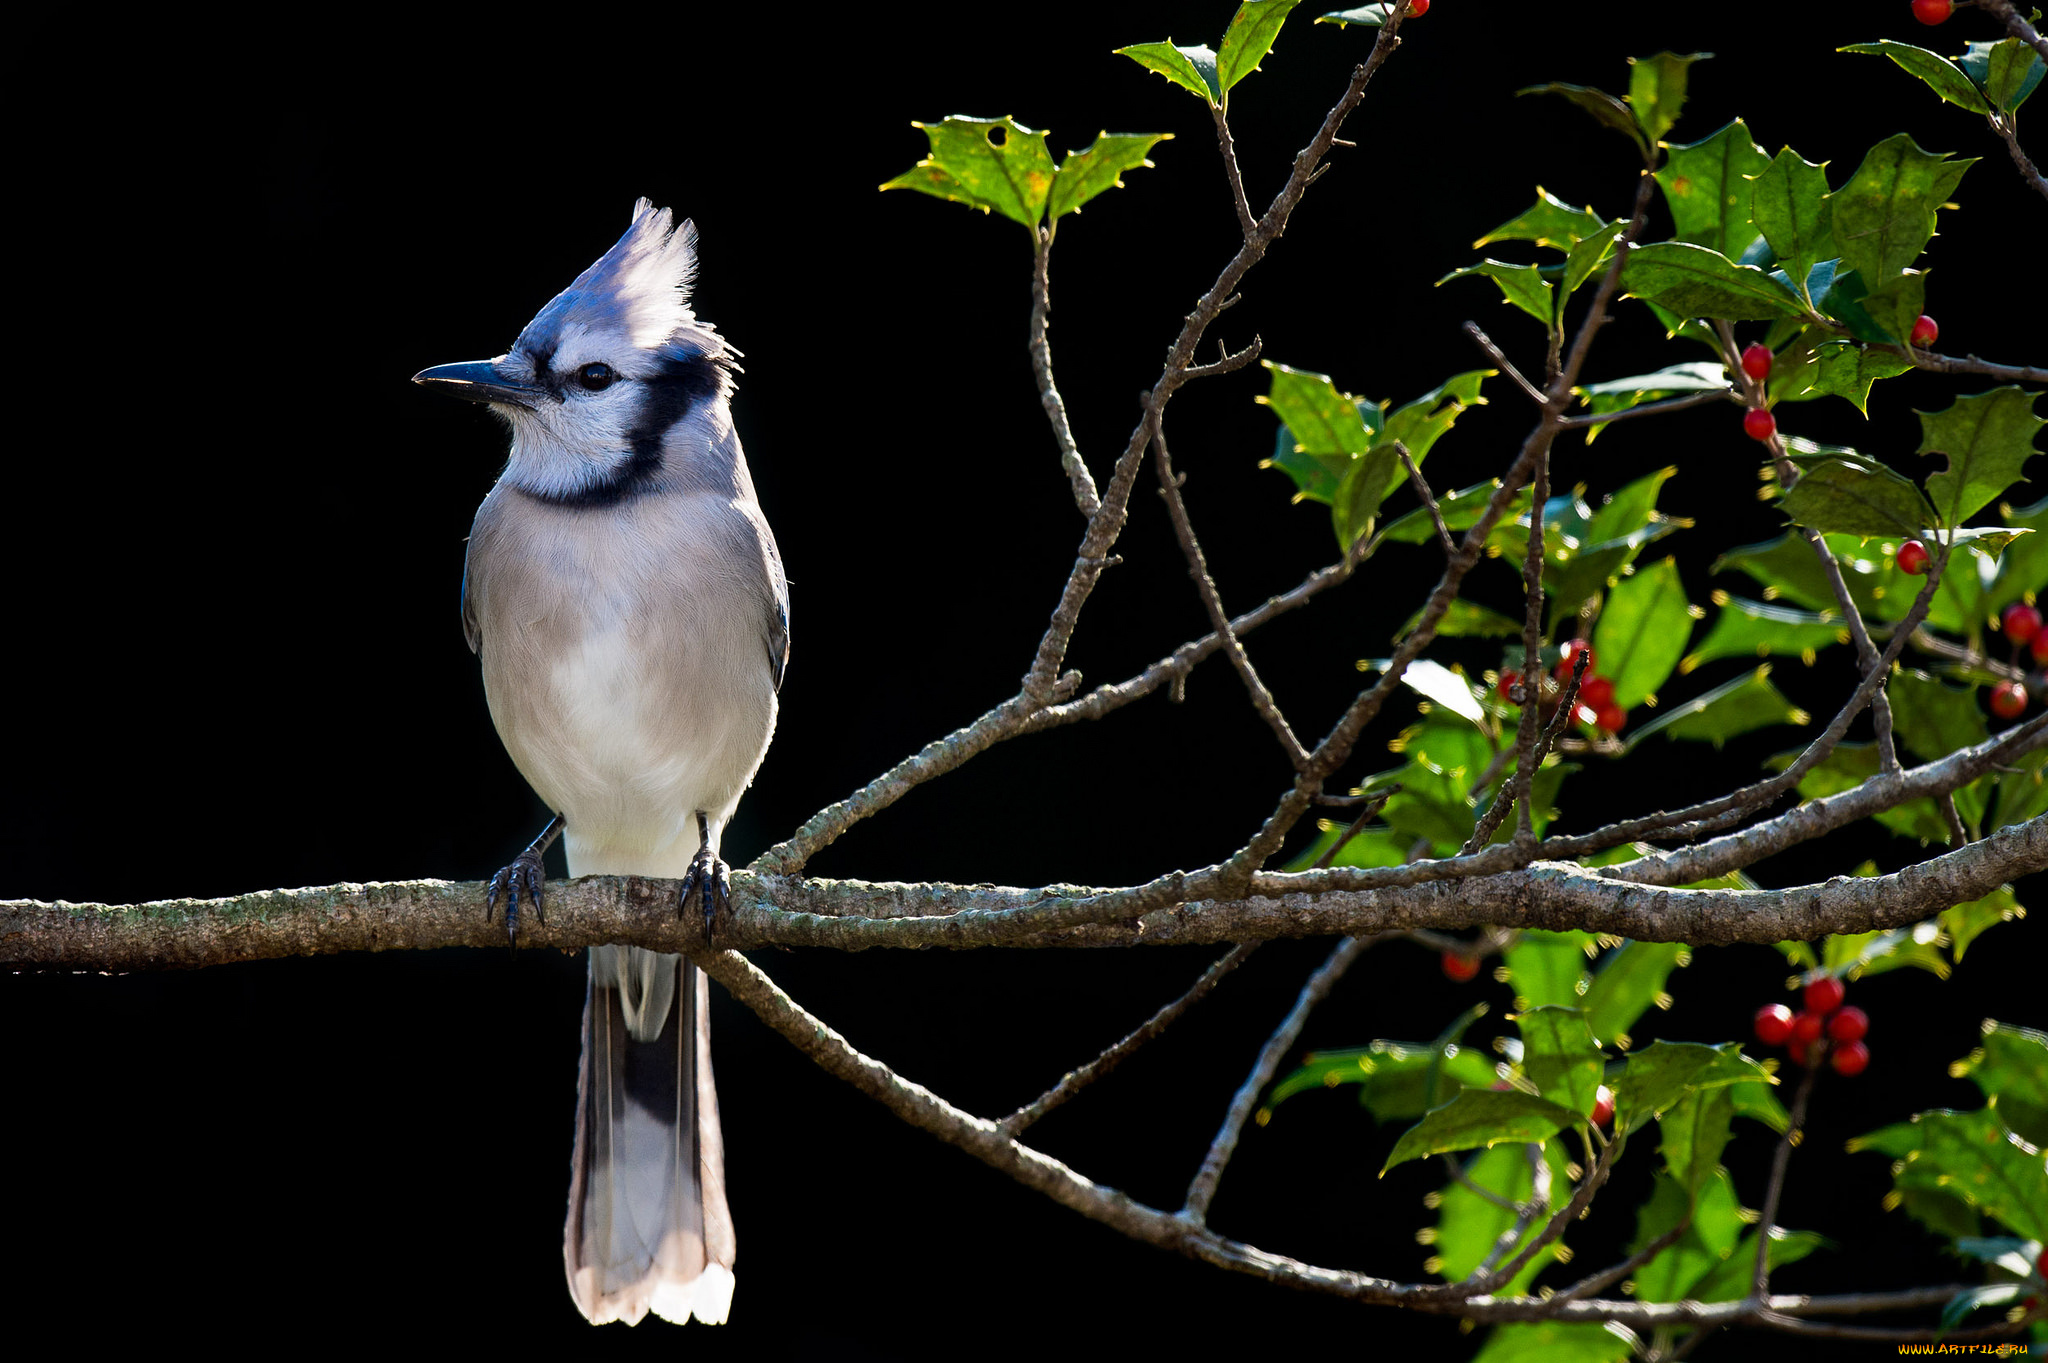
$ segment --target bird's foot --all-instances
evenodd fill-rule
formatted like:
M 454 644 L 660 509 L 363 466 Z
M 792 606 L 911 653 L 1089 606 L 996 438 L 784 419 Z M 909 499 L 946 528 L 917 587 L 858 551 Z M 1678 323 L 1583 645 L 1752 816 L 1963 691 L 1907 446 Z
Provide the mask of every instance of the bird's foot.
M 504 916 L 509 943 L 516 949 L 520 896 L 523 891 L 532 904 L 537 918 L 544 924 L 544 888 L 545 878 L 541 855 L 530 848 L 518 855 L 513 863 L 495 873 L 490 882 L 487 903 L 487 922 L 496 910 L 501 896 L 505 899 Z
M 678 916 L 682 916 L 692 897 L 696 897 L 704 917 L 707 941 L 715 920 L 729 910 L 729 866 L 708 847 L 701 848 L 688 868 L 678 903 Z

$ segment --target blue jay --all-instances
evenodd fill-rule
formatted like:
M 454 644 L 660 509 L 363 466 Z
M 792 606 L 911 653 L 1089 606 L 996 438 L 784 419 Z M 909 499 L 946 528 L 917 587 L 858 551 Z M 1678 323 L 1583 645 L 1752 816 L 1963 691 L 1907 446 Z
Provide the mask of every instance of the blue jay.
M 735 352 L 690 309 L 696 230 L 642 199 L 624 236 L 529 323 L 505 356 L 426 369 L 414 381 L 488 406 L 511 426 L 510 460 L 475 516 L 465 563 L 461 618 L 470 648 L 480 654 L 490 714 L 515 765 L 556 816 L 538 838 L 492 881 L 487 912 L 504 896 L 507 930 L 515 939 L 520 895 L 543 911 L 542 854 L 562 835 L 570 873 L 680 877 L 709 920 L 724 908 L 729 885 L 718 838 L 770 743 L 788 650 L 788 587 L 777 547 L 761 512 L 728 406 Z M 725 1196 L 722 1140 L 709 1051 L 706 980 L 685 957 L 610 945 L 591 949 L 564 1262 L 574 1302 L 591 1322 L 637 1322 L 650 1310 L 671 1321 L 724 1322 L 733 1292 L 734 1234 Z

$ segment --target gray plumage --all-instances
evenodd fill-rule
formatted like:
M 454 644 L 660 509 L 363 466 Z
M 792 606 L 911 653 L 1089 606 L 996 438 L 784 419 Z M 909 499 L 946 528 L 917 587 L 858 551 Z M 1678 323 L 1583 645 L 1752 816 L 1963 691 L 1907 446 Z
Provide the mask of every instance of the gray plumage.
M 537 315 L 503 357 L 424 371 L 418 381 L 492 406 L 512 427 L 510 460 L 476 515 L 465 563 L 462 624 L 481 661 L 492 718 L 516 766 L 562 821 L 569 872 L 688 878 L 711 909 L 724 893 L 717 839 L 768 747 L 787 650 L 787 585 L 773 536 L 762 516 L 728 406 L 733 351 L 689 309 L 695 230 L 642 199 L 623 238 Z M 731 1300 L 734 1247 L 709 1049 L 706 981 L 686 959 L 623 946 L 592 950 L 565 1256 L 571 1294 L 589 1320 L 637 1322 L 650 1309 L 670 1320 L 724 1321 Z M 508 872 L 515 907 L 523 864 L 535 892 L 547 833 Z

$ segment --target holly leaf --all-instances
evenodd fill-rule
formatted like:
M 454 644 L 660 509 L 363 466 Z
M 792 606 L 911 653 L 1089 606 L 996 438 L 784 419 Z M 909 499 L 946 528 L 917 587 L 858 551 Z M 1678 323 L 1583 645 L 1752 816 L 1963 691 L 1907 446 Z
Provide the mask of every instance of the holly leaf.
M 1728 657 L 1792 655 L 1811 665 L 1818 650 L 1833 644 L 1849 642 L 1850 634 L 1835 612 L 1814 613 L 1735 597 L 1716 591 L 1714 598 L 1721 610 L 1701 644 L 1678 665 L 1681 673 L 1688 673 L 1704 663 Z
M 1603 1073 L 1603 1056 L 1588 1026 L 1586 1015 L 1578 1008 L 1544 1004 L 1515 1015 L 1522 1042 L 1522 1064 L 1525 1073 L 1544 1098 L 1580 1114 L 1591 1114 Z
M 1676 1105 L 1689 1094 L 1699 1090 L 1739 1084 L 1776 1084 L 1776 1080 L 1755 1061 L 1741 1054 L 1739 1044 L 1731 1042 L 1717 1046 L 1659 1041 L 1631 1054 L 1609 1082 L 1616 1095 L 1616 1133 L 1633 1132 Z
M 1270 51 L 1282 25 L 1299 0 L 1246 0 L 1234 14 L 1221 40 L 1217 63 L 1217 78 L 1226 97 L 1229 90 L 1255 70 Z
M 1734 1107 L 1726 1086 L 1692 1091 L 1659 1114 L 1660 1150 L 1666 1160 L 1666 1173 L 1689 1194 L 1698 1195 L 1704 1186 L 1720 1169 L 1720 1156 L 1729 1139 Z M 1735 1236 L 1727 1235 L 1730 1248 Z
M 2047 421 L 2032 414 L 2036 396 L 2012 384 L 1959 400 L 1939 413 L 1920 412 L 1923 435 L 1917 454 L 1947 454 L 1948 468 L 1927 478 L 1928 492 L 1946 527 L 1959 526 L 2017 482 L 2024 481 L 2021 469 L 2034 452 L 2034 436 Z
M 1970 1209 L 1994 1219 L 2016 1233 L 2035 1240 L 2048 1239 L 2048 1168 L 2039 1149 L 2009 1130 L 1989 1107 L 1971 1112 L 1929 1111 L 1912 1116 L 1902 1137 L 1894 1135 L 1895 1153 L 1902 1161 L 1894 1176 L 1895 1193 L 1917 1190 L 1940 1193 L 1960 1200 Z M 1864 1140 L 1895 1132 L 1891 1127 Z M 1864 1147 L 1852 1141 L 1852 1150 Z
M 1146 43 L 1115 49 L 1117 54 L 1126 56 L 1142 66 L 1163 76 L 1173 83 L 1197 95 L 1213 106 L 1221 106 L 1225 92 L 1219 75 L 1217 54 L 1205 45 L 1185 47 L 1175 45 L 1169 39 L 1163 42 Z
M 1834 232 L 1844 265 L 1862 275 L 1867 287 L 1893 278 L 1916 260 L 1935 231 L 1935 210 L 1948 199 L 1974 159 L 1955 161 L 1922 150 L 1910 136 L 1901 132 L 1872 148 L 1848 183 L 1832 195 Z
M 1664 987 L 1672 970 L 1689 962 L 1691 953 L 1684 944 L 1629 941 L 1605 955 L 1584 997 L 1585 1018 L 1593 1035 L 1600 1043 L 1611 1043 L 1626 1051 L 1631 1045 L 1628 1029 L 1651 1007 L 1668 1007 L 1671 1001 Z
M 1170 139 L 1173 134 L 1110 134 L 1102 131 L 1086 150 L 1069 153 L 1059 166 L 1048 199 L 1049 218 L 1054 222 L 1067 213 L 1076 212 L 1088 201 L 1111 188 L 1123 186 L 1122 174 L 1128 170 L 1153 167 L 1147 153 L 1159 142 Z
M 1937 920 L 1950 939 L 1952 955 L 1957 962 L 1961 962 L 1969 945 L 1992 927 L 2024 916 L 2024 910 L 2017 902 L 2009 888 L 2003 887 L 1986 896 L 1950 907 L 1939 914 Z
M 1673 365 L 1651 373 L 1630 376 L 1577 387 L 1573 391 L 1593 414 L 1604 414 L 1631 408 L 1643 402 L 1670 396 L 1677 393 L 1725 390 L 1732 391 L 1726 369 L 1719 362 L 1695 361 Z M 1601 427 L 1587 427 L 1586 438 L 1589 444 Z
M 881 190 L 911 189 L 1001 214 L 1035 231 L 1044 214 L 1056 171 L 1045 143 L 1046 131 L 1026 128 L 1009 117 L 982 119 L 955 115 L 938 124 L 913 123 L 927 135 L 930 153 L 910 170 L 881 185 Z
M 1764 665 L 1699 697 L 1667 709 L 1631 734 L 1626 742 L 1630 751 L 1654 733 L 1673 739 L 1712 742 L 1717 749 L 1730 738 L 1768 726 L 1783 723 L 1803 725 L 1810 721 L 1806 712 L 1791 704 L 1768 680 L 1770 665 Z
M 1595 940 L 1592 934 L 1578 931 L 1556 932 L 1533 930 L 1524 932 L 1503 954 L 1508 980 L 1515 992 L 1517 1009 L 1525 1010 L 1546 1005 L 1578 1006 L 1590 982 L 1585 970 L 1586 953 Z
M 1524 240 L 1562 251 L 1568 251 L 1581 241 L 1600 233 L 1607 225 L 1606 220 L 1588 208 L 1571 206 L 1538 185 L 1536 201 L 1529 209 L 1493 229 L 1472 243 L 1473 249 L 1479 249 L 1497 241 Z
M 1773 540 L 1732 549 L 1715 560 L 1710 571 L 1717 574 L 1730 568 L 1744 572 L 1764 588 L 1766 602 L 1782 596 L 1811 610 L 1828 611 L 1838 606 L 1820 561 L 1802 534 L 1790 532 Z M 1872 612 L 1881 598 L 1878 588 L 1889 584 L 1887 565 L 1863 550 L 1863 541 L 1857 536 L 1835 535 L 1824 538 L 1840 567 L 1852 599 L 1863 612 Z
M 1527 1146 L 1499 1145 L 1479 1153 L 1466 1162 L 1463 1179 L 1443 1187 L 1429 1271 L 1454 1282 L 1467 1277 L 1493 1252 L 1501 1237 L 1515 1228 L 1516 1206 L 1527 1204 L 1533 1196 L 1534 1176 Z M 1551 1254 L 1537 1254 L 1509 1282 L 1496 1289 L 1506 1296 L 1526 1292 L 1534 1278 L 1551 1262 Z M 1564 1157 L 1553 1148 L 1545 1151 L 1554 1191 L 1568 1182 Z M 1485 1189 L 1490 1197 L 1474 1191 L 1474 1187 Z
M 1621 1324 L 1550 1321 L 1504 1323 L 1494 1328 L 1471 1363 L 1622 1363 L 1635 1353 L 1639 1342 L 1634 1332 Z
M 1682 658 L 1691 627 L 1690 609 L 1674 558 L 1667 558 L 1618 581 L 1608 595 L 1593 636 L 1593 646 L 1604 674 L 1614 683 L 1614 704 L 1625 710 L 1633 709 L 1665 683 Z
M 1825 163 L 1809 163 L 1787 146 L 1751 181 L 1751 211 L 1756 229 L 1762 233 L 1776 258 L 1802 291 L 1816 264 L 1835 255 Z
M 1712 57 L 1710 53 L 1695 53 L 1682 56 L 1663 51 L 1650 58 L 1630 58 L 1630 86 L 1628 104 L 1644 134 L 1653 143 L 1664 136 L 1676 120 L 1685 102 L 1689 67 L 1692 63 Z
M 1703 1302 L 1734 1301 L 1747 1296 L 1751 1290 L 1756 1256 L 1756 1231 L 1744 1234 L 1733 1250 L 1709 1273 L 1692 1287 L 1691 1298 Z M 1766 1256 L 1769 1272 L 1798 1261 L 1820 1249 L 1836 1247 L 1823 1236 L 1811 1231 L 1791 1231 L 1774 1225 L 1770 1228 Z
M 1669 147 L 1666 163 L 1654 173 L 1673 216 L 1677 241 L 1696 244 L 1733 259 L 1745 252 L 1759 233 L 1751 218 L 1751 178 L 1763 174 L 1771 164 L 1770 158 L 1756 147 L 1744 122 L 1738 118 L 1699 142 Z
M 1779 502 L 1780 508 L 1791 521 L 1827 533 L 1842 533 L 1875 538 L 1913 538 L 1937 521 L 1935 511 L 1913 482 L 1876 461 L 1858 457 L 1826 456 L 1811 460 L 1799 459 L 1800 478 Z
M 1988 738 L 1988 727 L 1978 707 L 1974 688 L 1950 688 L 1923 671 L 1896 671 L 1887 681 L 1886 690 L 1892 709 L 1895 732 L 1908 749 L 1926 761 L 1933 761 Z
M 1922 80 L 1944 100 L 1979 114 L 1987 114 L 1991 111 L 1975 84 L 1955 64 L 1927 49 L 1886 39 L 1876 42 L 1852 44 L 1836 49 L 1843 52 L 1888 56 L 1903 69 Z
M 1738 264 L 1714 250 L 1681 242 L 1661 242 L 1633 248 L 1625 261 L 1622 280 L 1627 293 L 1660 306 L 1677 317 L 1737 320 L 1765 320 L 1803 315 L 1803 304 L 1787 285 L 1755 267 Z
M 1553 323 L 1554 307 L 1550 283 L 1538 266 L 1486 259 L 1477 264 L 1455 270 L 1437 281 L 1437 286 L 1459 278 L 1480 276 L 1492 279 L 1500 288 L 1506 302 L 1526 312 L 1548 327 Z
M 1379 1040 L 1364 1048 L 1310 1053 L 1302 1065 L 1276 1085 L 1266 1104 L 1269 1112 L 1299 1092 L 1356 1085 L 1359 1103 L 1378 1121 L 1415 1120 L 1428 1110 L 1433 1075 L 1440 1105 L 1444 1096 L 1466 1088 L 1488 1088 L 1497 1078 L 1494 1062 L 1482 1050 L 1450 1043 L 1439 1050 L 1429 1043 L 1407 1043 Z
M 2000 505 L 2001 518 L 2007 527 L 2029 531 L 2013 540 L 1998 557 L 1996 575 L 1984 598 L 1983 607 L 1986 612 L 1997 612 L 2029 591 L 2039 591 L 2042 583 L 2048 582 L 2048 496 L 2030 505 L 2016 508 L 2008 503 Z
M 2048 1034 L 2029 1028 L 1986 1020 L 1982 1028 L 1983 1044 L 1951 1069 L 1956 1075 L 1970 1077 L 1980 1087 L 2005 1125 L 2036 1146 L 2048 1132 Z
M 1497 480 L 1474 485 L 1439 496 L 1438 506 L 1447 528 L 1454 532 L 1465 530 L 1477 521 L 1499 485 Z M 1434 523 L 1425 507 L 1418 508 L 1388 522 L 1381 532 L 1383 538 L 1392 542 L 1419 544 L 1435 538 Z M 1527 515 L 1531 495 L 1524 487 L 1511 501 L 1503 516 L 1503 521 L 1512 522 L 1516 517 Z
M 1398 1139 L 1380 1173 L 1413 1159 L 1511 1142 L 1540 1144 L 1556 1134 L 1584 1120 L 1578 1113 L 1542 1098 L 1517 1090 L 1465 1089 L 1447 1104 L 1432 1110 Z
M 1621 100 L 1595 88 L 1560 82 L 1553 82 L 1517 90 L 1516 95 L 1554 94 L 1566 99 L 1588 113 L 1598 122 L 1621 133 L 1632 141 L 1647 159 L 1650 153 L 1650 144 L 1644 137 L 1632 112 Z
M 1808 389 L 1792 401 L 1836 395 L 1850 402 L 1867 417 L 1868 392 L 1877 380 L 1896 376 L 1914 369 L 1912 361 L 1891 351 L 1870 350 L 1850 342 L 1820 345 L 1814 352 L 1814 368 Z
M 1453 599 L 1437 625 L 1436 635 L 1446 637 L 1511 637 L 1520 635 L 1523 621 L 1460 597 Z M 1397 641 L 1412 632 L 1422 619 L 1424 608 L 1418 608 L 1395 637 Z
M 1994 42 L 1971 42 L 1957 64 L 1987 99 L 2001 111 L 2009 114 L 2025 100 L 2043 80 L 2044 62 L 2028 44 L 2015 37 Z

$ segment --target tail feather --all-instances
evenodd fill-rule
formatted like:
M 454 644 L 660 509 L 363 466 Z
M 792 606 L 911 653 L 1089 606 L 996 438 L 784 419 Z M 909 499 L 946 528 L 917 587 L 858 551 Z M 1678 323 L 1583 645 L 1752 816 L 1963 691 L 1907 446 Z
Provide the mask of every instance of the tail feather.
M 722 1141 L 709 1048 L 707 979 L 683 957 L 608 945 L 592 949 L 564 1256 L 571 1293 L 578 1307 L 592 1323 L 637 1322 L 650 1310 L 670 1321 L 724 1323 L 733 1291 L 734 1232 L 726 1201 Z

